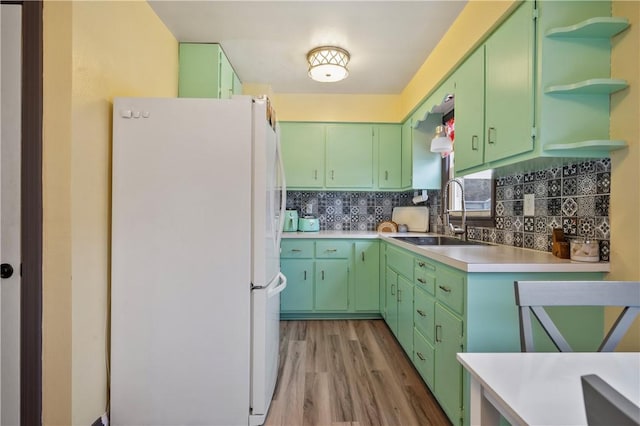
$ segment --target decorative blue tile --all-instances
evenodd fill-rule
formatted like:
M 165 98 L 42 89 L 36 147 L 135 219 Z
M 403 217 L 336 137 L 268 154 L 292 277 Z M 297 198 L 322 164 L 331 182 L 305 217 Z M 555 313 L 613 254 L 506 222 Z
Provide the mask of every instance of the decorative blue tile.
M 547 230 L 547 220 L 546 216 L 536 216 L 534 222 L 534 232 L 541 234 L 545 234 L 546 236 Z
M 547 234 L 535 234 L 534 243 L 534 249 L 542 251 L 547 251 L 547 240 L 548 238 Z
M 496 202 L 501 201 L 503 201 L 505 198 L 505 194 L 504 187 L 496 187 L 496 191 L 495 194 L 496 198 Z
M 504 200 L 513 200 L 514 198 L 514 189 L 513 185 L 508 185 L 503 188 L 504 190 Z
M 562 191 L 561 180 L 559 179 L 548 180 L 548 187 L 547 196 L 550 197 L 558 197 L 562 195 Z
M 595 160 L 596 166 L 596 171 L 599 172 L 610 172 L 611 170 L 611 162 L 610 158 L 603 158 L 601 159 Z
M 595 234 L 595 220 L 593 217 L 585 218 L 579 217 L 577 225 L 577 235 L 581 237 L 589 238 L 593 238 Z
M 600 239 L 610 239 L 610 230 L 609 217 L 595 217 L 595 238 Z
M 564 234 L 569 236 L 573 236 L 577 235 L 577 218 L 575 217 L 563 217 L 562 220 L 562 227 Z
M 548 179 L 546 170 L 540 170 L 535 172 L 535 179 L 536 181 L 540 181 Z
M 536 197 L 540 198 L 547 197 L 548 193 L 548 182 L 546 181 L 540 181 L 535 183 L 534 189 L 534 193 Z
M 521 232 L 523 231 L 523 222 L 520 217 L 514 215 L 512 223 L 512 228 L 514 231 Z
M 580 217 L 591 217 L 595 216 L 595 197 L 591 196 L 583 196 L 581 197 L 577 197 L 578 206 L 577 215 Z
M 577 191 L 577 179 L 575 178 L 566 178 L 562 179 L 562 196 L 572 196 L 576 195 Z
M 562 176 L 562 168 L 560 167 L 553 167 L 547 170 L 547 178 L 550 179 L 560 179 Z
M 596 190 L 598 194 L 606 194 L 610 193 L 611 176 L 609 172 L 604 172 L 596 174 Z
M 524 240 L 522 232 L 514 232 L 514 234 L 513 245 L 517 247 L 523 247 Z
M 528 172 L 523 174 L 523 182 L 526 183 L 534 182 L 535 180 L 535 172 Z
M 577 183 L 578 181 L 578 186 L 577 190 L 578 194 L 583 195 L 592 195 L 596 194 L 596 174 L 588 174 L 579 177 Z
M 562 203 L 562 215 L 565 216 L 575 216 L 577 212 L 578 208 L 578 205 L 574 198 L 570 197 L 564 199 Z
M 600 256 L 600 260 L 603 261 L 608 261 L 610 260 L 609 255 L 610 257 L 610 241 L 608 240 L 601 240 L 600 242 L 599 240 Z
M 592 174 L 596 172 L 596 165 L 594 161 L 586 161 L 578 164 L 578 174 L 582 175 L 587 174 Z
M 562 172 L 562 176 L 565 177 L 573 176 L 577 175 L 578 171 L 578 169 L 577 164 L 568 164 L 563 166 Z
M 547 217 L 547 230 L 548 234 L 552 234 L 553 229 L 561 228 L 563 227 L 562 220 L 562 218 L 558 216 L 549 216 L 551 217 Z
M 523 236 L 523 247 L 532 249 L 534 248 L 534 244 L 535 238 L 533 233 L 529 233 L 525 232 Z
M 519 200 L 523 199 L 524 192 L 523 190 L 523 186 L 522 184 L 518 184 L 513 186 L 513 195 L 515 200 Z
M 557 216 L 562 215 L 562 199 L 560 198 L 549 198 L 547 201 L 547 206 L 548 214 L 551 216 Z
M 503 230 L 505 226 L 505 219 L 503 216 L 499 216 L 495 218 L 495 223 L 496 229 L 501 229 Z
M 532 215 L 531 217 L 525 216 L 524 219 L 524 232 L 535 232 L 536 227 L 535 224 L 535 219 Z M 546 223 L 545 221 L 544 227 L 546 227 Z
M 548 211 L 547 208 L 547 204 L 548 200 L 545 198 L 537 198 L 535 199 L 534 200 L 534 215 L 537 217 L 542 216 L 546 216 Z
M 523 193 L 526 194 L 534 194 L 534 188 L 535 188 L 533 183 L 525 183 L 522 185 L 523 189 Z M 543 196 L 546 196 L 546 188 L 545 191 L 545 195 Z

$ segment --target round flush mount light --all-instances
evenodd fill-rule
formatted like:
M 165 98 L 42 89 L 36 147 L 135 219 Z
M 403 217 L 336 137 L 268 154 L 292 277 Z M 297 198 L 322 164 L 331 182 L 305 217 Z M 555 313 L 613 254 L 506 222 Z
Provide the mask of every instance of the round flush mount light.
M 309 65 L 308 76 L 314 80 L 321 82 L 336 82 L 345 79 L 349 73 L 346 67 L 350 59 L 349 53 L 345 50 L 341 48 L 332 46 L 324 46 L 315 48 L 308 52 L 307 59 Z

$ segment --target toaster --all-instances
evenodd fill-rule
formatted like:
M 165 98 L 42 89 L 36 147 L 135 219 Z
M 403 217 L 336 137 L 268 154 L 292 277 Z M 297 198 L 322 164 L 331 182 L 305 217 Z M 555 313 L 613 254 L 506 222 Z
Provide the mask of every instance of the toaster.
M 304 216 L 298 220 L 298 231 L 309 232 L 319 231 L 319 219 L 312 216 Z

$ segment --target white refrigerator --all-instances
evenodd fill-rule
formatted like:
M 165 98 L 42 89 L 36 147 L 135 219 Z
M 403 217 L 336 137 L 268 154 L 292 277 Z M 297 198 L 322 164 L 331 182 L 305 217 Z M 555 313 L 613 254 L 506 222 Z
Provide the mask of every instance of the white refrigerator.
M 114 100 L 113 117 L 110 409 L 112 425 L 258 425 L 264 422 L 276 384 L 278 363 L 280 293 L 286 286 L 286 279 L 279 271 L 279 249 L 286 192 L 278 138 L 267 99 L 241 96 L 229 100 L 172 98 L 118 98 Z

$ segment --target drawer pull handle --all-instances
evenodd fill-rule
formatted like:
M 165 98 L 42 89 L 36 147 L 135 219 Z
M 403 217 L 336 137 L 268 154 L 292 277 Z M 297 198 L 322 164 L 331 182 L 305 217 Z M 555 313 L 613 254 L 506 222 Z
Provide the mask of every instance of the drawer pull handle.
M 364 250 L 361 254 L 361 258 L 362 262 L 365 262 L 365 255 Z
M 306 282 L 307 278 L 307 272 L 308 271 L 304 270 L 304 279 Z
M 391 295 L 395 295 L 395 284 L 391 284 Z
M 436 325 L 435 330 L 435 341 L 439 343 L 443 341 L 439 338 L 439 337 L 441 333 L 439 333 L 439 329 L 440 331 L 442 327 L 441 325 Z
M 325 278 L 325 273 L 323 269 L 321 272 L 321 279 L 324 280 Z
M 299 249 L 291 249 L 291 252 L 300 252 L 303 250 Z
M 419 267 L 424 267 L 426 265 L 425 262 L 418 262 Z
M 439 288 L 443 291 L 447 293 L 450 293 L 451 291 L 451 289 L 445 286 L 439 285 Z
M 314 180 L 317 180 L 318 178 L 318 171 L 316 168 L 314 171 Z
M 423 284 L 426 284 L 426 280 L 425 280 L 422 278 L 417 278 L 417 281 Z
M 416 352 L 416 354 L 421 361 L 426 361 L 426 359 L 422 353 L 418 352 Z
M 416 310 L 419 315 L 423 317 L 426 317 L 426 314 L 421 310 L 418 309 Z
M 436 269 L 434 265 L 428 264 L 424 262 L 421 261 L 417 263 L 420 268 L 425 268 L 425 267 L 431 270 L 435 270 Z
M 388 175 L 389 175 L 387 170 L 386 172 L 385 170 L 385 181 L 388 180 Z
M 326 252 L 333 253 L 333 252 L 337 252 L 337 249 L 327 249 Z
M 496 128 L 492 127 L 489 127 L 488 132 L 488 143 L 491 144 L 495 144 L 497 141 L 497 132 Z
M 471 142 L 472 149 L 473 151 L 477 151 L 478 149 L 478 136 L 473 134 Z

